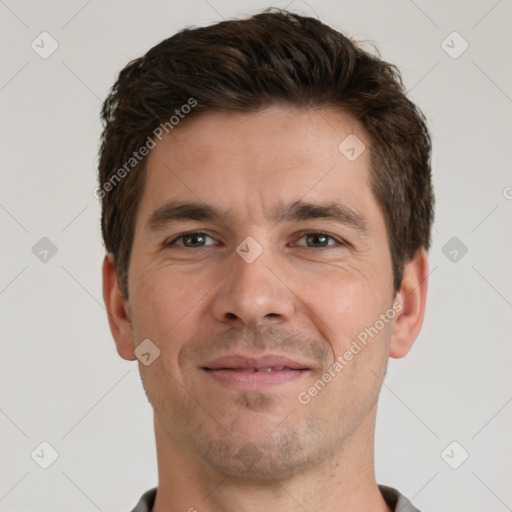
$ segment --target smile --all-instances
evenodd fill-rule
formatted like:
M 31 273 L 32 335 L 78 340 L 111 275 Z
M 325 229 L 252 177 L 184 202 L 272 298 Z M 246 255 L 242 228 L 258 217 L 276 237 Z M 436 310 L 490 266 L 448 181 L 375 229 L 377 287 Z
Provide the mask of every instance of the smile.
M 226 386 L 241 389 L 257 389 L 291 382 L 303 376 L 309 369 L 307 365 L 279 355 L 268 355 L 260 357 L 249 357 L 242 355 L 235 355 L 231 356 L 226 356 L 213 360 L 200 368 L 210 377 Z

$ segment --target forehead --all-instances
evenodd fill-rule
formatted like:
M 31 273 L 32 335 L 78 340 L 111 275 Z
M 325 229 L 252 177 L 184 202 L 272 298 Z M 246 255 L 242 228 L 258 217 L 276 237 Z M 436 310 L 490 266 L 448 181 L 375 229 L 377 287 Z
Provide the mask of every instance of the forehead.
M 303 109 L 280 107 L 275 106 L 252 113 L 220 112 L 210 112 L 201 114 L 184 125 L 170 132 L 151 154 L 149 160 L 162 157 L 164 153 L 177 157 L 181 163 L 191 159 L 196 163 L 221 164 L 225 167 L 243 166 L 250 161 L 251 169 L 266 173 L 274 169 L 284 170 L 294 165 L 342 156 L 338 146 L 348 135 L 355 135 L 367 144 L 368 138 L 360 123 L 347 113 L 335 108 L 313 109 Z
M 219 205 L 219 209 L 226 210 L 225 206 L 228 202 L 234 211 L 252 213 L 258 210 L 273 208 L 277 204 L 305 198 L 309 201 L 337 201 L 353 207 L 371 200 L 369 180 L 369 139 L 362 126 L 348 113 L 332 108 L 299 110 L 294 108 L 273 107 L 254 113 L 213 112 L 199 115 L 166 135 L 149 153 L 146 169 L 146 183 L 138 217 L 147 217 L 157 208 L 171 199 L 196 201 Z

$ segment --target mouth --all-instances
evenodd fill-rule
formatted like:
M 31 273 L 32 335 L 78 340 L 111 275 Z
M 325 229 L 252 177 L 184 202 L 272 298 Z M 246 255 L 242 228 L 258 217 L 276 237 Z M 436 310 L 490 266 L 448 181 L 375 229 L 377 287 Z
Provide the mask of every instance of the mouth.
M 293 381 L 301 377 L 312 369 L 308 365 L 282 356 L 272 355 L 258 357 L 232 356 L 222 357 L 208 363 L 200 368 L 208 375 L 224 385 L 240 389 L 257 389 L 269 386 L 273 386 Z

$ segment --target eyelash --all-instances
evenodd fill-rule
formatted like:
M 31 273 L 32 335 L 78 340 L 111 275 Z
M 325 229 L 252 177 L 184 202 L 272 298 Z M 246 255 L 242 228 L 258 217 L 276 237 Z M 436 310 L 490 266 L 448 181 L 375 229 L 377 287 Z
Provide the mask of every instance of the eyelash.
M 298 240 L 308 235 L 318 235 L 325 236 L 337 242 L 337 246 L 346 246 L 347 244 L 342 240 L 330 234 L 323 231 L 306 231 L 302 232 Z M 175 245 L 176 241 L 180 240 L 188 236 L 195 235 L 200 235 L 208 237 L 213 238 L 212 236 L 207 233 L 203 231 L 191 231 L 182 234 L 167 242 L 164 242 L 164 247 L 169 247 Z M 307 249 L 325 249 L 333 245 L 329 245 L 322 247 L 309 247 L 300 245 L 299 247 L 303 247 Z M 193 247 L 179 246 L 185 249 L 202 249 L 208 246 Z

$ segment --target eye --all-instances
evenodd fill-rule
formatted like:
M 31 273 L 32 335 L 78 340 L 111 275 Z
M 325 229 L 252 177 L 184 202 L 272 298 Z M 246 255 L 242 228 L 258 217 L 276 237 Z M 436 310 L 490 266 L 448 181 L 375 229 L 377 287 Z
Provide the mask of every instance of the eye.
M 323 248 L 328 246 L 337 245 L 345 245 L 344 242 L 324 232 L 315 231 L 313 232 L 304 233 L 298 240 L 306 239 L 306 244 L 296 243 L 296 245 L 303 246 L 310 248 Z M 329 239 L 334 242 L 336 243 L 329 243 Z
M 175 246 L 186 248 L 200 248 L 216 244 L 216 241 L 211 236 L 204 232 L 200 231 L 195 231 L 182 234 L 169 241 L 164 243 L 164 247 Z M 303 233 L 294 245 L 303 246 L 309 248 L 323 248 L 336 245 L 341 246 L 346 245 L 343 241 L 327 233 L 318 231 L 313 231 L 311 232 Z M 212 243 L 207 243 L 207 238 L 214 242 Z M 301 240 L 305 240 L 305 243 L 297 243 Z
M 213 244 L 207 244 L 205 239 L 215 240 L 205 232 L 197 231 L 189 232 L 181 235 L 164 244 L 165 247 L 176 245 L 180 247 L 191 248 L 200 248 L 209 245 L 215 245 Z M 183 243 L 176 243 L 180 241 Z

